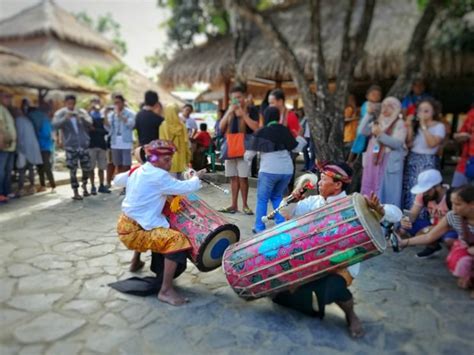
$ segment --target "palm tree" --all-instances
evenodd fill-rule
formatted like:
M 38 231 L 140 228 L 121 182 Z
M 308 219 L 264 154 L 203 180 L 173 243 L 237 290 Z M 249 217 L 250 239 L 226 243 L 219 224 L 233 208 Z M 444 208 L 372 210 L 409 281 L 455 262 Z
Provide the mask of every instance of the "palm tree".
M 122 78 L 120 78 L 120 74 L 125 70 L 125 64 L 121 63 L 109 67 L 95 66 L 79 68 L 77 75 L 89 78 L 96 85 L 107 89 L 110 91 L 114 91 L 119 87 L 126 88 L 126 81 Z

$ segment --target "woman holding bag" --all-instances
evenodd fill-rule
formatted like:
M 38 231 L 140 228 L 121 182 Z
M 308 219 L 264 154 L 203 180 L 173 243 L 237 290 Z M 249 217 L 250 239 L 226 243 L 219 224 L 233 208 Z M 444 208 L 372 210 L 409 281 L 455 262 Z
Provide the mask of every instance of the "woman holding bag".
M 231 178 L 231 185 L 232 201 L 231 206 L 220 209 L 219 212 L 228 213 L 232 214 L 238 211 L 238 196 L 241 191 L 243 212 L 248 215 L 253 215 L 253 211 L 249 207 L 247 202 L 249 189 L 248 178 L 250 171 L 250 164 L 243 159 L 245 151 L 245 139 L 246 135 L 251 134 L 258 129 L 259 114 L 255 107 L 248 105 L 245 98 L 245 91 L 241 86 L 237 86 L 231 89 L 231 104 L 225 115 L 220 122 L 220 131 L 225 132 L 226 146 L 223 158 L 225 161 L 225 176 Z

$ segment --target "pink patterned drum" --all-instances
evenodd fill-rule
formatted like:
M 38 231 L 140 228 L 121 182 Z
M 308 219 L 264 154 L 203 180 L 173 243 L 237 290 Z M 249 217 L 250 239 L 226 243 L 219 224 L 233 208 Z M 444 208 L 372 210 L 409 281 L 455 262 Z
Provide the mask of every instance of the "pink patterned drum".
M 356 193 L 304 215 L 276 226 L 259 234 L 251 239 L 234 244 L 225 251 L 223 259 L 223 270 L 230 285 L 238 295 L 244 298 L 259 298 L 307 283 L 339 268 L 351 265 L 380 254 L 386 249 L 386 243 L 382 230 L 377 218 L 368 207 L 363 196 Z
M 240 232 L 237 226 L 231 224 L 222 217 L 195 194 L 190 194 L 186 196 L 181 196 L 180 207 L 178 213 L 171 213 L 167 207 L 163 212 L 168 218 L 171 228 L 179 231 L 187 236 L 193 248 L 190 254 L 190 260 L 196 265 L 199 270 L 204 272 L 213 270 L 219 267 L 222 262 L 222 257 L 226 248 L 230 245 L 239 241 L 240 236 Z

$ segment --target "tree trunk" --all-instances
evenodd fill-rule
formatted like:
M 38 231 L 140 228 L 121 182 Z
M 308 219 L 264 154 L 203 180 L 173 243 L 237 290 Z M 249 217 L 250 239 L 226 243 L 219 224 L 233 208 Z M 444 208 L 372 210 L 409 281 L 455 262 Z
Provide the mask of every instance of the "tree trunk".
M 230 26 L 232 35 L 234 42 L 233 51 L 235 67 L 236 68 L 235 75 L 235 83 L 239 85 L 246 85 L 246 79 L 243 75 L 238 64 L 248 45 L 250 41 L 250 34 L 252 23 L 245 18 L 241 16 L 238 12 L 230 12 Z M 252 5 L 254 5 L 256 1 L 255 0 L 251 0 Z M 233 0 L 226 0 L 227 2 Z
M 269 16 L 258 11 L 245 0 L 227 1 L 226 6 L 230 13 L 234 11 L 252 22 L 259 28 L 263 35 L 280 55 L 287 65 L 297 89 L 303 101 L 311 132 L 315 141 L 318 159 L 325 160 L 343 160 L 343 141 L 342 137 L 343 125 L 343 112 L 349 86 L 352 79 L 354 69 L 365 45 L 372 18 L 375 0 L 366 0 L 363 14 L 355 38 L 350 38 L 348 34 L 351 20 L 350 14 L 355 0 L 350 0 L 346 20 L 345 34 L 343 38 L 344 58 L 348 59 L 342 68 L 341 78 L 338 80 L 341 86 L 337 96 L 329 94 L 321 36 L 320 0 L 311 0 L 310 5 L 312 34 L 311 32 L 314 80 L 317 86 L 316 98 L 310 88 L 310 84 L 305 76 L 304 70 L 295 53 L 277 27 Z M 336 105 L 335 98 L 343 104 Z M 299 1 L 290 1 L 287 3 L 296 3 Z M 352 45 L 346 43 L 350 40 Z M 279 6 L 285 6 L 285 2 Z
M 404 55 L 404 61 L 402 70 L 397 79 L 388 92 L 387 96 L 394 96 L 401 99 L 409 92 L 412 82 L 420 73 L 422 60 L 423 62 L 425 41 L 430 28 L 435 19 L 439 9 L 442 4 L 442 0 L 430 0 L 426 6 L 424 11 L 417 24 L 412 35 L 409 45 Z

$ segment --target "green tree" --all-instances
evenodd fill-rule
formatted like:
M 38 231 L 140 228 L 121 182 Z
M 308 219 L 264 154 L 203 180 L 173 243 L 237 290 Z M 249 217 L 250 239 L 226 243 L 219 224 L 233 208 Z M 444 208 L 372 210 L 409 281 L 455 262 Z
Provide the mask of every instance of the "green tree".
M 165 23 L 169 40 L 174 43 L 180 48 L 191 46 L 196 35 L 214 36 L 218 34 L 225 34 L 229 32 L 230 28 L 228 15 L 223 4 L 223 0 L 158 0 L 158 6 L 162 7 L 166 7 L 171 10 L 171 18 Z
M 126 83 L 124 79 L 119 76 L 124 70 L 126 66 L 122 63 L 116 65 L 109 67 L 94 66 L 90 67 L 83 67 L 78 70 L 77 75 L 90 79 L 97 86 L 105 88 L 111 91 L 126 87 Z
M 102 34 L 114 43 L 116 47 L 116 51 L 121 55 L 125 55 L 127 52 L 127 45 L 122 36 L 120 31 L 121 25 L 114 19 L 110 13 L 106 13 L 105 15 L 99 15 L 95 20 L 85 12 L 83 11 L 76 14 L 75 13 L 75 17 L 81 22 L 92 29 Z

